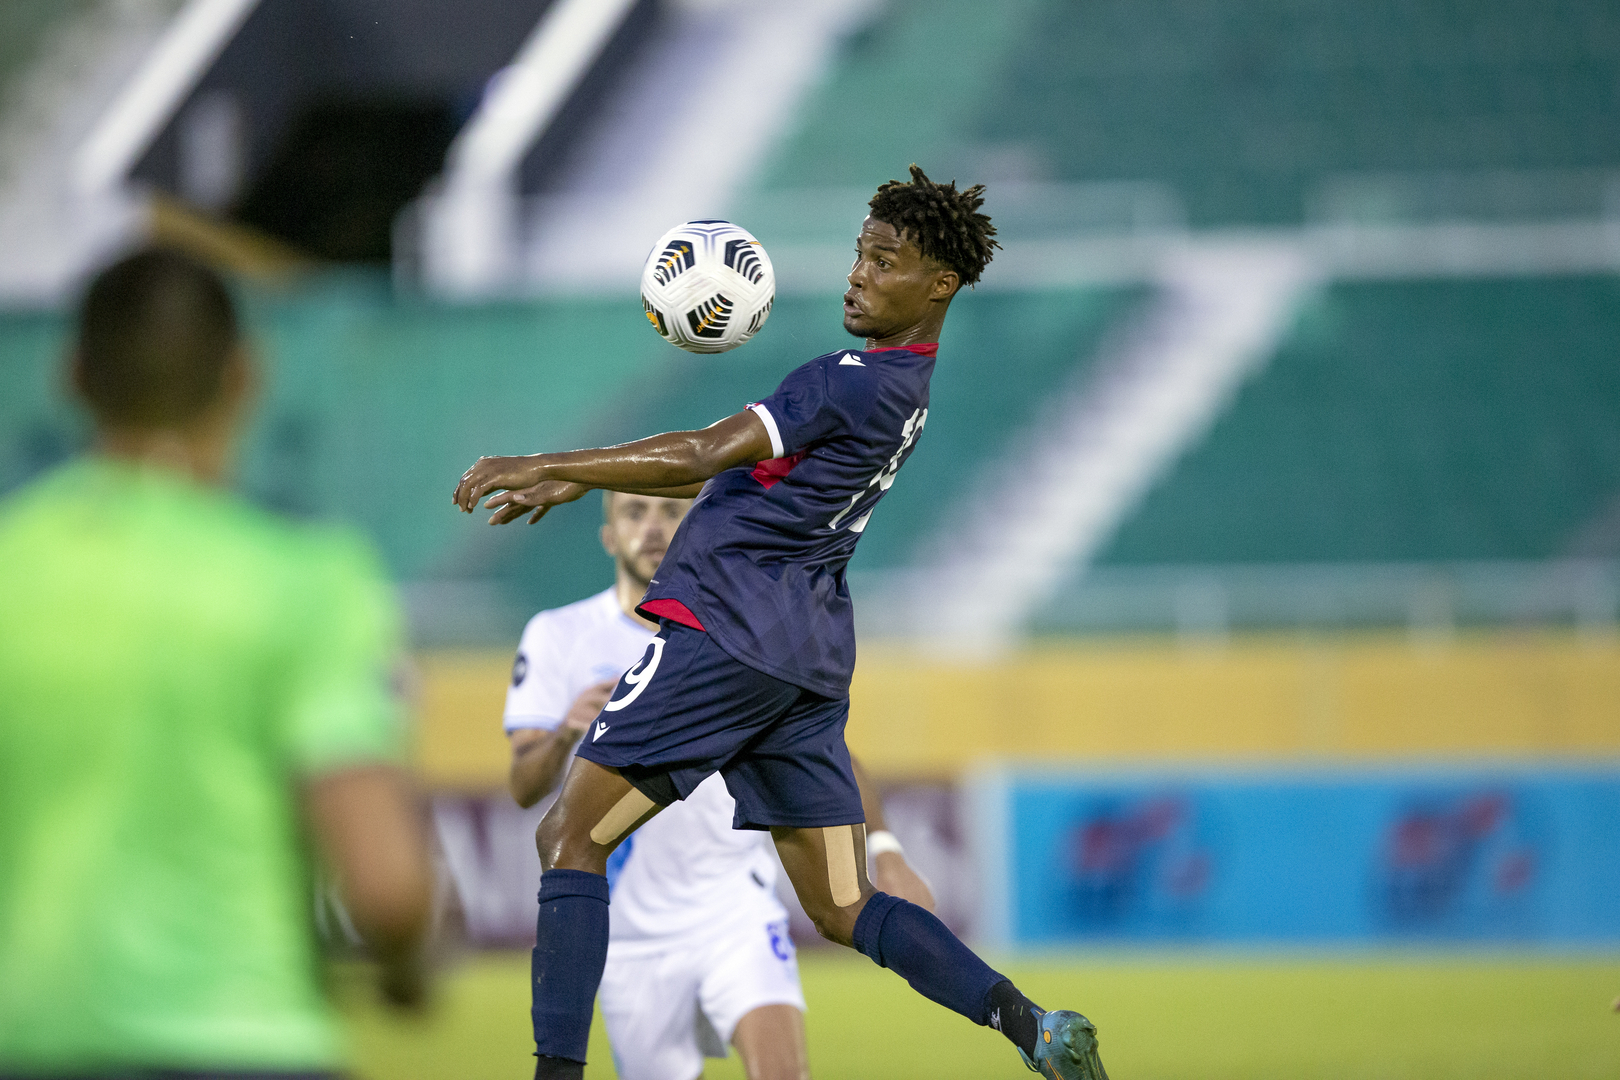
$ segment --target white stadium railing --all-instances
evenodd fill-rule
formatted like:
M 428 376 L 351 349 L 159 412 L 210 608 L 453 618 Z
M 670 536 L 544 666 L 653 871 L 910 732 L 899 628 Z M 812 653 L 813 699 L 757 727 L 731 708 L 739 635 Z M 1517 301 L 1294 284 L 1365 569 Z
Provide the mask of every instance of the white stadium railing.
M 497 76 L 481 106 L 451 146 L 441 187 L 418 208 L 423 275 L 430 287 L 450 295 L 473 296 L 509 288 L 518 256 L 520 232 L 518 171 L 527 152 L 553 121 L 635 4 L 635 0 L 558 0 L 546 12 L 510 66 Z
M 122 94 L 102 118 L 76 156 L 72 178 L 75 189 L 91 200 L 106 196 L 124 185 L 133 168 L 257 5 L 260 0 L 192 0 L 171 25 Z
M 132 169 L 256 5 L 258 0 L 108 0 L 82 6 L 43 47 L 8 93 L 3 121 L 6 167 L 0 177 L 0 303 L 59 303 L 88 270 L 136 236 L 145 225 L 144 198 L 127 182 Z

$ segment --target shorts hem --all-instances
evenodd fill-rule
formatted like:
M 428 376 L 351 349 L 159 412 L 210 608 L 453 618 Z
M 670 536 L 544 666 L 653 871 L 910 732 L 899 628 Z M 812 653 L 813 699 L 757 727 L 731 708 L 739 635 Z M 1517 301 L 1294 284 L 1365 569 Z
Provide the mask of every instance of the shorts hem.
M 767 822 L 750 820 L 734 823 L 733 829 L 756 831 L 768 831 L 773 828 L 826 828 L 846 825 L 865 824 L 864 811 L 852 819 L 849 813 L 822 815 L 814 815 L 799 817 L 795 820 L 775 820 Z
M 617 756 L 604 752 L 596 752 L 594 747 L 581 743 L 575 753 L 579 757 L 615 771 L 633 787 L 662 807 L 666 807 L 689 797 L 696 788 L 696 783 L 687 791 L 681 791 L 682 785 L 676 780 L 676 774 L 682 771 L 679 767 L 658 763 L 648 764 L 637 761 L 611 760 Z
M 654 767 L 630 765 L 619 767 L 619 775 L 645 796 L 661 807 L 667 807 L 678 801 L 684 801 L 688 794 L 682 794 L 671 773 Z
M 575 751 L 575 756 L 591 761 L 596 764 L 616 770 L 638 765 L 638 762 L 626 760 L 614 760 L 617 756 L 597 749 L 594 744 L 581 740 Z

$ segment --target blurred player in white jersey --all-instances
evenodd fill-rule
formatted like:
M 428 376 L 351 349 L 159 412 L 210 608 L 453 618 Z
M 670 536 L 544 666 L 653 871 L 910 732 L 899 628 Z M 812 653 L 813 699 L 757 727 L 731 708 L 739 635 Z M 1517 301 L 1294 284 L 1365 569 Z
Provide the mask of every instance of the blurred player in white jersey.
M 785 910 L 775 895 L 776 865 L 768 832 L 733 829 L 735 802 L 717 773 L 686 798 L 642 826 L 613 853 L 607 872 L 612 893 L 609 952 L 600 998 L 619 1075 L 626 1080 L 694 1080 L 702 1074 L 704 1057 L 726 1057 L 728 1042 L 736 1046 L 750 1080 L 797 1080 L 809 1076 L 803 1022 L 804 1003 Z M 691 500 L 604 492 L 603 546 L 616 562 L 615 586 L 579 602 L 539 613 L 524 628 L 503 722 L 513 748 L 510 791 L 521 806 L 532 806 L 556 788 L 576 745 L 602 712 L 622 674 L 641 658 L 658 627 L 634 614 Z M 880 801 L 861 775 L 861 792 L 869 827 L 868 850 L 874 853 L 873 877 L 884 890 L 932 909 L 932 896 L 883 825 Z

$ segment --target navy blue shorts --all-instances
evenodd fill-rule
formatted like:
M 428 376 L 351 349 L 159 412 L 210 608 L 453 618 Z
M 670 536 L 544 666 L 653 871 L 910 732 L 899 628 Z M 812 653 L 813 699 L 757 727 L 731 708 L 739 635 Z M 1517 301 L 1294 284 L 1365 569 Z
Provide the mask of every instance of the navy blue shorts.
M 763 830 L 773 826 L 820 827 L 860 823 L 866 820 L 843 733 L 848 715 L 848 698 L 828 698 L 769 676 L 737 661 L 715 644 L 708 633 L 665 621 L 640 662 L 623 675 L 611 698 L 578 746 L 577 756 L 619 770 L 632 784 L 662 804 L 687 797 L 708 776 L 719 771 L 737 804 L 735 828 Z

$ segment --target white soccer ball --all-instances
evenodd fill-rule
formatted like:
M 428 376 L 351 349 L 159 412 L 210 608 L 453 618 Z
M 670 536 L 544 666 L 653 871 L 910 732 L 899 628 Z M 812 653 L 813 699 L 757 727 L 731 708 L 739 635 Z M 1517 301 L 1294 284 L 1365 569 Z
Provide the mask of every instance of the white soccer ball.
M 647 319 L 661 336 L 682 349 L 693 353 L 719 353 L 735 348 L 753 336 L 767 320 L 774 298 L 774 271 L 764 247 L 746 230 L 722 219 L 686 222 L 666 232 L 652 248 L 642 275 L 641 292 Z

